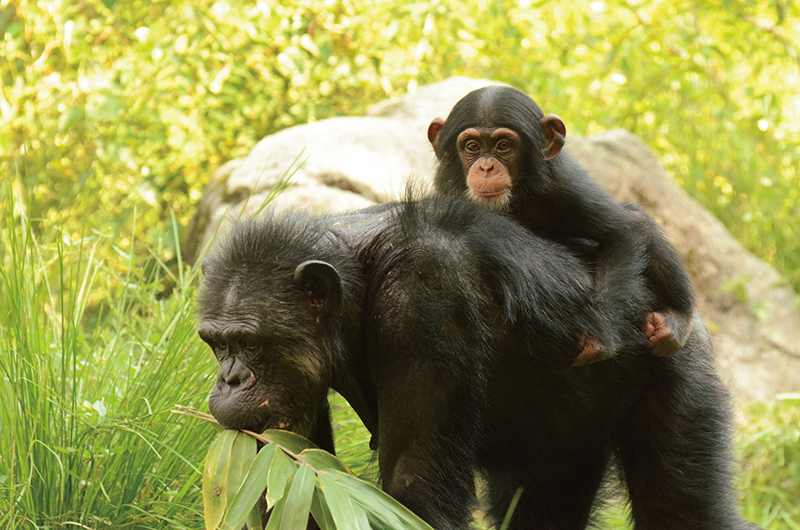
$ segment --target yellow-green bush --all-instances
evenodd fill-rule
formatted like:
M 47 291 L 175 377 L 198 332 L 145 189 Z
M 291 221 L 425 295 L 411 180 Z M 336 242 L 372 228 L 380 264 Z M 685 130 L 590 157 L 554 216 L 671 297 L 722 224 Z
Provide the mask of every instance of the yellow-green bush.
M 797 3 L 784 1 L 598 0 L 588 3 L 563 0 L 436 1 L 306 0 L 289 2 L 229 0 L 157 1 L 67 0 L 0 0 L 0 173 L 22 175 L 25 190 L 46 224 L 63 223 L 76 234 L 88 214 L 91 228 L 129 243 L 132 211 L 137 207 L 140 244 L 151 243 L 174 214 L 184 227 L 205 181 L 222 161 L 245 154 L 259 138 L 286 126 L 343 114 L 357 114 L 376 101 L 455 74 L 487 77 L 510 83 L 531 93 L 547 111 L 561 114 L 571 133 L 590 134 L 612 127 L 628 128 L 644 138 L 678 182 L 720 217 L 749 248 L 780 268 L 796 287 L 800 286 L 800 176 L 800 79 L 797 44 L 800 40 L 800 12 Z M 177 250 L 174 240 L 166 245 L 163 258 L 170 260 Z

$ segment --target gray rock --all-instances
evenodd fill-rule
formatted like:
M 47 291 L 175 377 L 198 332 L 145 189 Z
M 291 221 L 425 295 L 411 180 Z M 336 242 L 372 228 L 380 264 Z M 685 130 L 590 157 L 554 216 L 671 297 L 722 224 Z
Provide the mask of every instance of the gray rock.
M 682 255 L 698 292 L 699 311 L 711 330 L 718 363 L 725 378 L 740 398 L 770 399 L 782 392 L 800 391 L 800 315 L 796 295 L 776 270 L 744 249 L 717 219 L 671 181 L 653 154 L 637 136 L 625 131 L 610 131 L 592 138 L 569 137 L 566 150 L 590 170 L 591 176 L 620 200 L 638 202 L 664 227 L 665 232 Z M 291 187 L 279 194 L 270 207 L 303 209 L 314 212 L 351 210 L 400 196 L 407 181 L 414 180 L 425 186 L 430 182 L 435 159 L 426 137 L 427 124 L 437 116 L 445 117 L 454 103 L 469 91 L 492 83 L 486 80 L 454 78 L 420 88 L 413 93 L 372 106 L 366 116 L 335 118 L 286 129 L 260 141 L 244 159 L 230 161 L 217 170 L 208 184 L 187 232 L 184 254 L 190 262 L 202 255 L 224 218 L 255 212 L 292 170 Z

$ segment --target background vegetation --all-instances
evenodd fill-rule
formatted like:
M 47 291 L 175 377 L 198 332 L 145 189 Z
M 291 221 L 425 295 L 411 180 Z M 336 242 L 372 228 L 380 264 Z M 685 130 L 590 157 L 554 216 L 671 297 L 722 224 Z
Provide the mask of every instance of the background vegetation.
M 375 102 L 457 73 L 507 82 L 532 94 L 547 112 L 559 112 L 573 132 L 590 135 L 615 126 L 630 129 L 645 139 L 677 182 L 718 215 L 746 247 L 778 267 L 795 288 L 800 287 L 800 9 L 792 0 L 596 0 L 588 3 L 559 0 L 428 0 L 301 0 L 297 1 L 191 0 L 0 0 L 0 383 L 0 528 L 51 528 L 74 523 L 90 528 L 198 528 L 201 518 L 199 466 L 215 431 L 207 426 L 169 413 L 174 404 L 204 407 L 214 360 L 195 338 L 192 308 L 196 272 L 181 262 L 179 240 L 208 177 L 225 160 L 244 155 L 260 137 L 288 126 L 342 114 L 358 114 Z M 738 441 L 743 460 L 742 497 L 746 516 L 768 528 L 800 528 L 800 400 L 789 395 L 783 402 L 749 407 Z M 344 406 L 337 411 L 345 456 L 363 464 L 365 436 Z
M 407 2 L 400 0 L 305 0 L 292 2 L 228 0 L 131 0 L 0 0 L 0 175 L 19 171 L 34 209 L 47 225 L 61 225 L 76 234 L 84 212 L 92 212 L 92 230 L 117 236 L 124 247 L 131 239 L 131 216 L 138 205 L 138 242 L 147 247 L 169 226 L 172 213 L 184 227 L 205 181 L 220 163 L 246 153 L 257 140 L 284 127 L 341 114 L 358 114 L 375 102 L 456 73 L 505 81 L 532 94 L 546 111 L 557 111 L 577 134 L 592 134 L 611 127 L 624 127 L 640 135 L 657 154 L 677 182 L 715 212 L 747 247 L 779 268 L 797 288 L 800 284 L 800 26 L 800 6 L 790 0 L 598 0 L 586 3 L 557 0 L 435 0 Z M 161 258 L 174 260 L 178 242 L 165 240 Z

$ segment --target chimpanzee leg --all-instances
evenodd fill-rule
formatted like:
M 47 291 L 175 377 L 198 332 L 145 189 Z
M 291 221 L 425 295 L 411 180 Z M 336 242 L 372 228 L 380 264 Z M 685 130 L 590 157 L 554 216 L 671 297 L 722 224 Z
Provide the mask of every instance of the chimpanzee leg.
M 572 475 L 567 472 L 556 480 L 541 484 L 532 484 L 496 475 L 489 476 L 489 515 L 498 529 L 504 519 L 518 487 L 523 486 L 523 492 L 513 513 L 510 530 L 548 530 L 552 529 L 565 530 L 583 530 L 589 522 L 591 517 L 596 495 L 602 481 L 609 458 L 597 455 L 597 458 L 586 459 L 585 464 L 580 467 L 580 473 Z
M 735 507 L 735 497 L 732 485 L 731 416 L 729 397 L 719 378 L 714 363 L 708 335 L 701 321 L 695 320 L 693 331 L 682 354 L 670 359 L 657 359 L 649 356 L 636 359 L 639 364 L 632 377 L 634 401 L 631 417 L 620 428 L 618 442 L 619 458 L 630 493 L 632 515 L 637 530 L 671 530 L 692 529 L 715 530 L 747 528 L 748 524 L 738 518 Z
M 471 389 L 454 387 L 452 379 L 457 376 L 445 367 L 433 363 L 413 362 L 397 363 L 390 368 L 392 384 L 379 392 L 379 464 L 383 489 L 438 530 L 467 529 L 475 506 L 473 457 L 476 431 L 476 419 L 473 413 L 477 407 L 471 396 Z

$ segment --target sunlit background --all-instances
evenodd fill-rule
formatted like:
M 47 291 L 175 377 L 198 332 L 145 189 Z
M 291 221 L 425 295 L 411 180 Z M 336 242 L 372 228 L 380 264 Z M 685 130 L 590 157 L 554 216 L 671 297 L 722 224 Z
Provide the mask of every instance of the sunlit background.
M 204 406 L 213 360 L 194 335 L 192 298 L 196 273 L 180 260 L 180 238 L 211 174 L 225 161 L 245 155 L 260 138 L 287 127 L 334 116 L 362 114 L 369 105 L 456 74 L 506 82 L 532 95 L 546 112 L 557 112 L 572 134 L 591 135 L 616 127 L 634 131 L 654 151 L 675 181 L 719 217 L 747 248 L 776 267 L 797 291 L 800 285 L 800 5 L 792 0 L 510 1 L 299 0 L 295 2 L 220 0 L 0 0 L 0 261 L 4 264 L 0 287 L 0 439 L 0 527 L 49 528 L 73 523 L 88 528 L 197 528 L 202 526 L 198 469 L 214 430 L 169 413 L 174 404 Z M 800 529 L 800 404 L 751 406 L 738 438 L 743 470 L 740 486 L 745 516 L 770 529 Z M 344 439 L 365 441 L 361 433 Z

